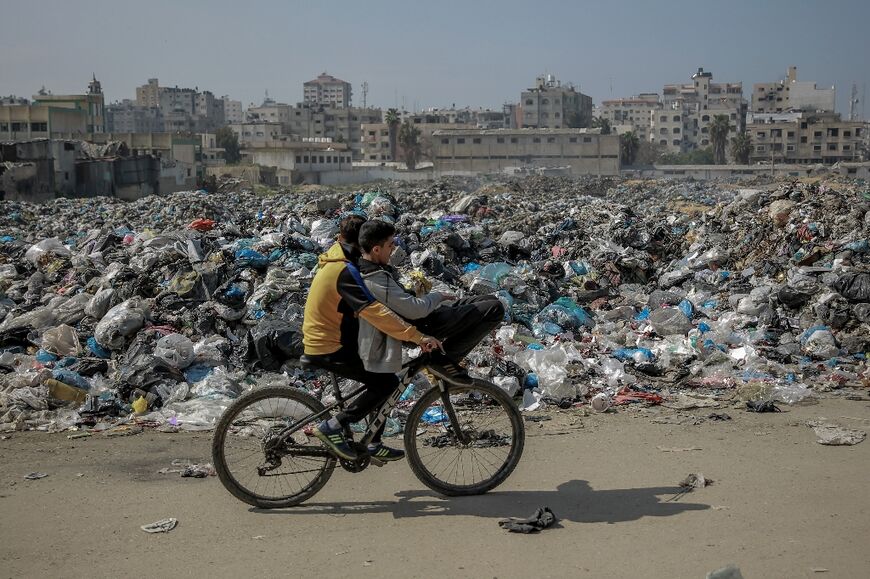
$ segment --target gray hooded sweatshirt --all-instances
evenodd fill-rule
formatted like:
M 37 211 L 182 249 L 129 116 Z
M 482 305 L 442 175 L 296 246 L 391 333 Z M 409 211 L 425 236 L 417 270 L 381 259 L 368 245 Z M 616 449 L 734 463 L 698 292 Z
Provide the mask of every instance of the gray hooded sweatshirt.
M 359 263 L 359 270 L 365 284 L 376 300 L 401 317 L 411 321 L 426 317 L 443 302 L 441 293 L 431 293 L 420 298 L 405 289 L 397 282 L 395 270 L 389 266 L 383 266 L 361 259 Z M 379 373 L 395 373 L 401 371 L 402 359 L 402 343 L 382 332 L 361 318 L 359 324 L 358 344 L 360 357 L 367 371 Z

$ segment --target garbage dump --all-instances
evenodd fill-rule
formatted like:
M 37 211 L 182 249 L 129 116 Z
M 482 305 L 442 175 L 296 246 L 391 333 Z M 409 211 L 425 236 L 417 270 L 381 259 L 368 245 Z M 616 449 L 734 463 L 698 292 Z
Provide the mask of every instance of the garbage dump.
M 44 204 L 0 201 L 0 430 L 106 429 L 128 423 L 170 431 L 210 429 L 227 405 L 243 391 L 267 384 L 295 384 L 325 398 L 332 395 L 327 380 L 299 368 L 303 306 L 319 255 L 334 242 L 339 218 L 352 212 L 394 223 L 398 231 L 393 259 L 407 287 L 462 295 L 495 294 L 506 307 L 505 323 L 467 357 L 469 372 L 504 387 L 522 409 L 584 407 L 601 411 L 660 404 L 678 409 L 724 405 L 745 409 L 747 402 L 787 405 L 812 402 L 820 396 L 860 396 L 870 385 L 866 359 L 870 343 L 870 190 L 862 180 L 799 181 L 757 185 L 710 182 L 529 177 L 521 179 L 442 180 L 423 185 L 388 182 L 358 191 L 311 190 L 259 196 L 249 191 L 184 192 L 127 203 L 110 198 L 60 199 Z M 407 408 L 429 385 L 423 373 L 405 393 L 386 434 L 398 434 Z

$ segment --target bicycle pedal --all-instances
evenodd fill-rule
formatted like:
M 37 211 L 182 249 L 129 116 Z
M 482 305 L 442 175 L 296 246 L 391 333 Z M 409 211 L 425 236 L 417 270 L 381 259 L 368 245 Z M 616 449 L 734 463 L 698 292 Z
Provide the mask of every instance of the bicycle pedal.
M 386 465 L 386 462 L 381 460 L 374 457 L 370 457 L 370 464 L 371 464 L 378 467 L 382 467 Z

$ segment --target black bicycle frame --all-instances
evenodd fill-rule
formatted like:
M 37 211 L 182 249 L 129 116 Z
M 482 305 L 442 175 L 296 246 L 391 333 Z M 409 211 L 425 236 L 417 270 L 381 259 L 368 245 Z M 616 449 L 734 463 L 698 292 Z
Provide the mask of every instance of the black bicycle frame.
M 399 385 L 387 400 L 381 405 L 374 418 L 370 422 L 360 443 L 364 447 L 370 443 L 396 405 L 399 399 L 416 374 L 426 366 L 417 357 L 405 364 L 399 374 L 400 380 Z M 275 447 L 283 447 L 288 438 L 301 427 L 327 415 L 337 408 L 343 409 L 346 400 L 352 399 L 364 390 L 366 386 L 361 386 L 346 396 L 341 393 L 335 373 L 331 372 L 334 394 L 337 400 L 322 411 L 307 416 L 282 430 L 275 441 Z M 449 398 L 448 385 L 441 379 L 437 384 L 441 393 L 442 403 L 453 427 L 455 434 L 463 444 L 468 443 L 467 436 L 460 427 L 452 404 Z M 323 454 L 324 450 L 312 448 L 310 454 L 319 456 Z M 310 452 L 298 448 L 294 448 L 294 454 L 305 455 Z M 346 435 L 352 436 L 348 425 Z

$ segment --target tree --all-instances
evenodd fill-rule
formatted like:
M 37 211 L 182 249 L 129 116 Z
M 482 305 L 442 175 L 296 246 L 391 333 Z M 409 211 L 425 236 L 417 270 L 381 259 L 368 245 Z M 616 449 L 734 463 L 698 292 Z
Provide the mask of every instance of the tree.
M 684 153 L 667 153 L 661 156 L 660 163 L 664 165 L 706 165 L 713 164 L 713 150 L 711 146 L 706 148 L 698 149 Z
M 587 125 L 583 116 L 580 112 L 575 110 L 568 113 L 565 118 L 566 122 L 568 128 L 586 128 Z
M 664 147 L 659 144 L 645 140 L 641 140 L 637 151 L 636 162 L 641 165 L 653 165 L 659 162 L 664 152 Z
M 611 134 L 611 124 L 608 118 L 601 117 L 596 117 L 592 119 L 591 128 L 597 128 L 601 129 L 601 135 L 607 135 Z
M 387 109 L 387 111 L 384 118 L 385 122 L 388 126 L 389 144 L 390 154 L 393 161 L 397 161 L 397 132 L 400 122 L 399 114 L 398 110 L 394 108 Z
M 230 127 L 225 126 L 217 130 L 215 134 L 215 143 L 217 147 L 225 149 L 225 159 L 227 164 L 237 164 L 241 159 L 240 147 L 237 135 Z
M 399 146 L 401 146 L 406 167 L 410 170 L 414 170 L 422 152 L 422 147 L 419 139 L 420 135 L 420 130 L 409 121 L 411 120 L 406 120 L 401 126 L 398 135 Z
M 638 137 L 634 132 L 630 131 L 620 135 L 620 149 L 622 160 L 622 164 L 626 166 L 630 166 L 634 164 L 640 144 Z
M 713 152 L 714 164 L 725 164 L 726 160 L 726 145 L 728 141 L 728 134 L 731 128 L 729 119 L 727 115 L 715 115 L 710 125 L 710 130 Z
M 748 164 L 749 162 L 751 150 L 751 141 L 747 133 L 745 131 L 738 134 L 731 140 L 731 154 L 732 158 L 736 164 Z

